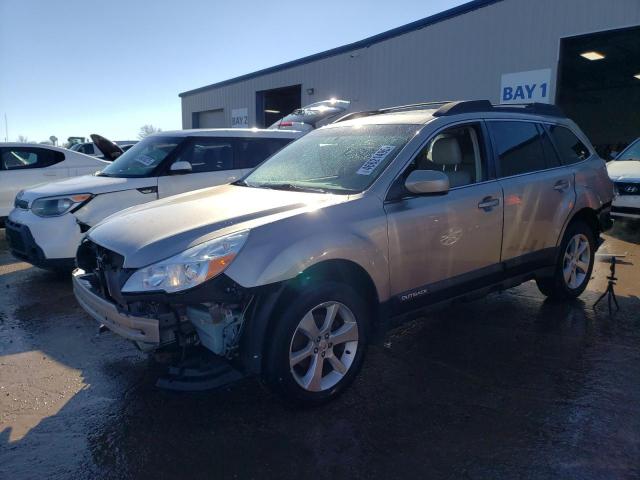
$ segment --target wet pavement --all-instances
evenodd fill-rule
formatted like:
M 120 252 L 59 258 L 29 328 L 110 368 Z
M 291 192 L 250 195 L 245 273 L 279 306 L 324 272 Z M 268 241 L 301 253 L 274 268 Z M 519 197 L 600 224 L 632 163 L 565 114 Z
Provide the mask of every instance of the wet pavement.
M 559 304 L 547 303 L 532 283 L 470 303 L 460 304 L 406 325 L 388 335 L 385 345 L 371 346 L 362 374 L 344 395 L 331 404 L 312 410 L 289 409 L 252 379 L 218 391 L 193 394 L 162 391 L 154 387 L 157 371 L 147 357 L 111 333 L 98 336 L 95 323 L 76 306 L 69 281 L 10 258 L 0 229 L 0 479 L 63 478 L 257 478 L 452 478 L 471 479 L 558 478 L 605 479 L 640 478 L 640 229 L 614 227 L 601 251 L 627 253 L 626 264 L 618 266 L 620 284 L 617 290 L 622 311 L 610 318 L 605 305 L 595 313 L 590 306 L 605 288 L 608 265 L 599 262 L 589 289 L 577 302 Z

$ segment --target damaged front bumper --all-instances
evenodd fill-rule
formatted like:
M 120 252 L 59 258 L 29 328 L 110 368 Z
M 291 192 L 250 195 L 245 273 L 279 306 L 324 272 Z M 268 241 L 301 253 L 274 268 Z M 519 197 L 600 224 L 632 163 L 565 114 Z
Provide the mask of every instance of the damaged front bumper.
M 72 276 L 74 294 L 77 300 L 84 310 L 98 322 L 117 334 L 136 343 L 142 348 L 148 350 L 161 346 L 160 323 L 157 319 L 135 316 L 125 312 L 116 305 L 103 298 L 93 289 L 90 277 L 94 274 L 86 274 L 82 269 L 75 269 Z
M 237 356 L 242 328 L 252 297 L 245 292 L 241 292 L 225 278 L 214 279 L 191 291 L 175 294 L 158 293 L 140 294 L 122 294 L 112 282 L 101 280 L 96 272 L 88 273 L 79 268 L 73 271 L 73 290 L 79 303 L 97 322 L 122 337 L 132 341 L 144 352 L 175 345 L 182 347 L 200 344 L 216 355 L 229 359 Z

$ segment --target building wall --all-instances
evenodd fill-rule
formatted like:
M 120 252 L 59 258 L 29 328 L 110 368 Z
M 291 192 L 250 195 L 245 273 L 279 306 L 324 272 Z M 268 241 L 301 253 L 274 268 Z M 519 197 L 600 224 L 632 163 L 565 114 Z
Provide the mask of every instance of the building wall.
M 496 103 L 499 99 L 501 74 L 547 68 L 552 68 L 551 99 L 555 98 L 555 82 L 560 44 L 560 38 L 640 24 L 640 0 L 505 0 L 454 18 L 361 49 L 182 97 L 182 128 L 191 128 L 193 112 L 224 108 L 227 124 L 231 125 L 231 109 L 248 108 L 250 125 L 255 125 L 255 92 L 302 83 L 302 105 L 333 97 L 351 100 L 353 111 L 426 101 L 486 98 Z M 313 96 L 306 93 L 308 88 L 314 88 Z

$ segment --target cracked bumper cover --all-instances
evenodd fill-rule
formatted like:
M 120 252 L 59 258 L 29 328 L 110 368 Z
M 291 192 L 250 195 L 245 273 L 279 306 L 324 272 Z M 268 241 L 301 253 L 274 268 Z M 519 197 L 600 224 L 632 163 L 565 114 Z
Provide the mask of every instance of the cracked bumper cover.
M 123 337 L 138 342 L 160 346 L 160 322 L 156 319 L 134 316 L 120 310 L 117 306 L 93 292 L 89 281 L 82 277 L 86 277 L 81 270 L 75 270 L 72 275 L 74 295 L 82 308 L 98 322 L 104 325 L 110 330 Z

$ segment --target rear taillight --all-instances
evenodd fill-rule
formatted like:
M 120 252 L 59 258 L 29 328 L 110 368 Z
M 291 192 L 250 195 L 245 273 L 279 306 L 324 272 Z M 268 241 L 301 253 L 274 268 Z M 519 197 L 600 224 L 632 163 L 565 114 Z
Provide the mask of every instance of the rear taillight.
M 292 127 L 293 126 L 293 122 L 289 121 L 281 121 L 279 124 L 278 128 L 288 127 Z

